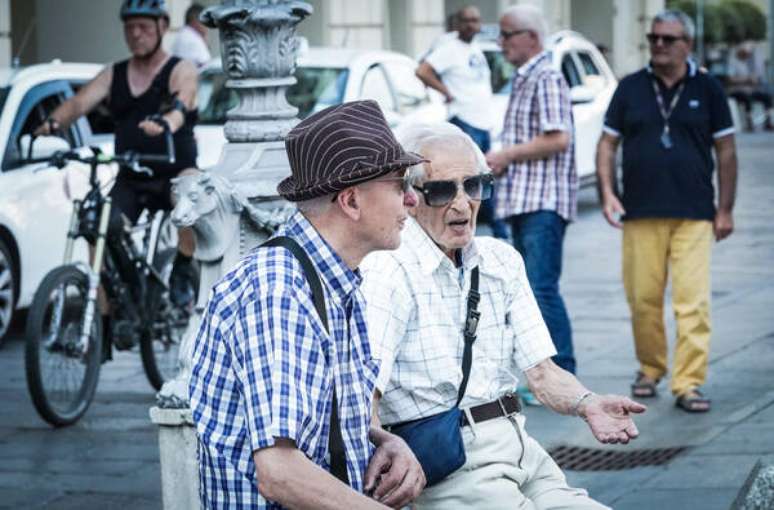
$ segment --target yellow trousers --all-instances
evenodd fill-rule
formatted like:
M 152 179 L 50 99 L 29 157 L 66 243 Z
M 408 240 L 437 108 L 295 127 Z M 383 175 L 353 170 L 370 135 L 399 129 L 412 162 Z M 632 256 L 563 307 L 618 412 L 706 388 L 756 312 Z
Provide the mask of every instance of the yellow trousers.
M 643 373 L 651 378 L 660 379 L 667 373 L 667 345 L 664 322 L 664 296 L 668 273 L 671 273 L 672 301 L 677 327 L 677 335 L 671 383 L 672 394 L 681 395 L 705 383 L 708 361 L 711 329 L 710 316 L 710 261 L 713 236 L 712 223 L 708 221 L 677 219 L 638 219 L 623 222 L 623 281 L 631 313 L 636 352 Z

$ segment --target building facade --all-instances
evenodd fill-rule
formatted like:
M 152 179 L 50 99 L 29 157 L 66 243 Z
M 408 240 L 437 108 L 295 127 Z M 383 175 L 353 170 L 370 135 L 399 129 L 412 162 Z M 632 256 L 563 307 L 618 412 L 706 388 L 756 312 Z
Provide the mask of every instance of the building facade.
M 314 14 L 299 25 L 299 32 L 314 45 L 377 49 L 390 49 L 415 56 L 424 52 L 435 38 L 445 31 L 447 17 L 461 7 L 470 4 L 479 6 L 485 24 L 496 24 L 499 16 L 510 4 L 527 3 L 540 7 L 547 16 L 550 31 L 570 29 L 580 32 L 592 41 L 609 49 L 608 57 L 615 72 L 620 76 L 636 70 L 647 61 L 648 50 L 644 35 L 654 14 L 664 8 L 665 0 L 308 0 L 314 9 Z M 0 0 L 0 66 L 9 66 L 16 58 L 22 65 L 58 59 L 65 61 L 107 62 L 119 59 L 127 55 L 117 14 L 122 0 Z M 192 0 L 167 0 L 171 13 L 171 29 L 165 44 L 169 43 L 182 24 L 184 13 Z M 217 33 L 211 32 L 209 42 L 214 55 L 218 53 Z M 199 0 L 204 5 L 214 5 L 219 0 Z

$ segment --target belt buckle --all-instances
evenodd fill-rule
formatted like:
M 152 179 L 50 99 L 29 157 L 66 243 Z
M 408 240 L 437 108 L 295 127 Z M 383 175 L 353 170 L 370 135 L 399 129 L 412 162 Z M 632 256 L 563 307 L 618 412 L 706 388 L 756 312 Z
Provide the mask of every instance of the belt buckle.
M 498 397 L 497 401 L 503 414 L 501 415 L 508 418 L 509 414 L 502 399 L 505 397 Z
M 518 404 L 516 411 L 513 413 L 508 412 L 503 401 L 504 398 L 512 399 L 517 397 L 513 392 L 509 392 L 498 398 L 498 402 L 502 411 L 503 411 L 503 416 L 509 416 L 513 414 L 518 413 Z

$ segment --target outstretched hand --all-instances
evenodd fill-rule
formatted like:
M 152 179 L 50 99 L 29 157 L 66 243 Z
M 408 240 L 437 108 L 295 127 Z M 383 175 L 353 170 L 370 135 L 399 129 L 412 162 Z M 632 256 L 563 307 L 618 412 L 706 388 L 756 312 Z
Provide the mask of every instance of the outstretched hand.
M 631 417 L 632 412 L 638 414 L 646 411 L 647 407 L 626 397 L 615 395 L 595 395 L 588 399 L 588 403 L 580 409 L 580 414 L 588 424 L 595 438 L 602 443 L 621 443 L 625 444 L 638 436 L 639 432 Z
M 405 506 L 418 496 L 426 484 L 426 480 L 422 467 L 407 444 L 400 437 L 381 431 L 377 448 L 367 468 L 364 481 L 366 494 L 370 493 L 372 497 L 383 504 L 393 508 L 401 508 Z

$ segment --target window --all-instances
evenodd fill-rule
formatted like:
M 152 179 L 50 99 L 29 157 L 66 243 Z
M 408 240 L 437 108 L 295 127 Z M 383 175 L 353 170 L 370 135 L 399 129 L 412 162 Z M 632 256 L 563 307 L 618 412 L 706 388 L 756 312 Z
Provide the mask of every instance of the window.
M 514 66 L 507 61 L 499 49 L 494 51 L 485 51 L 484 53 L 488 64 L 490 68 L 490 72 L 492 91 L 496 94 L 510 94 L 510 90 L 511 80 L 515 71 Z
M 582 66 L 584 70 L 587 75 L 602 75 L 594 62 L 592 57 L 589 53 L 585 52 L 578 52 L 578 56 Z
M 42 84 L 35 87 L 28 91 L 21 103 L 13 122 L 10 135 L 3 158 L 2 170 L 10 170 L 22 166 L 26 154 L 22 154 L 21 145 L 21 136 L 30 134 L 48 118 L 51 112 L 65 100 L 65 93 L 69 91 L 69 86 L 64 82 L 56 81 Z M 80 137 L 75 122 L 66 132 L 57 134 L 67 141 L 70 147 L 80 146 Z
M 570 88 L 577 86 L 582 84 L 581 76 L 571 55 L 567 53 L 562 59 L 561 69 L 565 79 L 567 82 Z
M 394 61 L 383 63 L 384 68 L 387 72 L 394 87 L 397 97 L 398 105 L 403 113 L 409 113 L 429 102 L 428 94 L 424 85 L 415 75 L 415 64 L 408 62 L 402 62 Z
M 298 117 L 302 119 L 315 112 L 334 105 L 342 103 L 348 77 L 348 70 L 341 68 L 327 68 L 297 67 L 295 73 L 296 83 L 288 88 L 286 95 L 288 103 L 299 109 Z M 199 124 L 225 125 L 227 112 L 238 105 L 238 96 L 233 90 L 226 87 L 227 76 L 219 69 L 200 74 L 197 100 L 199 107 Z
M 199 110 L 199 124 L 206 124 L 223 125 L 226 121 L 226 112 L 231 109 L 237 106 L 238 102 L 237 94 L 232 90 L 224 86 L 228 78 L 220 69 L 202 73 L 199 78 L 199 82 L 197 94 L 197 102 Z
M 388 82 L 383 69 L 380 65 L 374 64 L 365 74 L 361 87 L 360 99 L 371 99 L 377 101 L 383 110 L 396 112 L 398 111 Z
M 288 89 L 286 97 L 289 103 L 299 109 L 298 116 L 302 119 L 313 113 L 320 111 L 328 107 L 341 104 L 343 100 L 349 73 L 347 69 L 340 68 L 306 67 L 298 67 L 295 72 L 297 82 Z
M 93 135 L 109 134 L 113 134 L 114 130 L 114 123 L 107 100 L 107 98 L 99 103 L 96 107 L 86 114 L 87 121 Z M 85 84 L 85 82 L 72 82 L 71 84 L 76 94 Z

